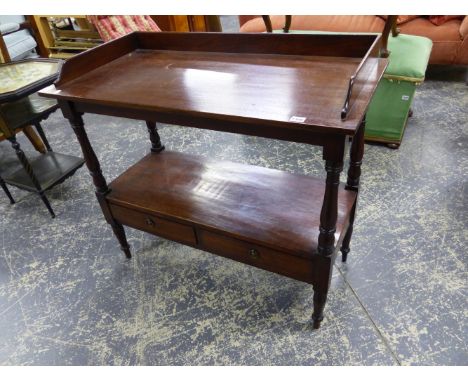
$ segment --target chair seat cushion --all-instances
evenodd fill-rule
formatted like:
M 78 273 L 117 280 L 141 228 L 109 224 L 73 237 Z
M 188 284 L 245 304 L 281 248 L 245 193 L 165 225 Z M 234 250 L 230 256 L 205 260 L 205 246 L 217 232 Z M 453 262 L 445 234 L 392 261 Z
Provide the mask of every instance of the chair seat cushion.
M 389 37 L 388 46 L 388 50 L 390 51 L 389 64 L 385 72 L 384 77 L 418 83 L 423 82 L 432 48 L 432 41 L 425 37 L 401 34 L 396 37 Z

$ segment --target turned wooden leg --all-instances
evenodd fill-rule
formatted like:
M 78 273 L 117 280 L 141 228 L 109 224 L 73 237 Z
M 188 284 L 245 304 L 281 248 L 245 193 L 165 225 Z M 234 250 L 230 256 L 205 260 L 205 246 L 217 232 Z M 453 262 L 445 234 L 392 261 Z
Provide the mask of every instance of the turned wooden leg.
M 272 31 L 272 25 L 271 20 L 269 16 L 270 15 L 262 15 L 262 18 L 265 24 L 266 30 L 267 32 L 271 33 Z
M 350 241 L 352 236 L 353 230 L 353 226 L 355 213 L 356 203 L 355 203 L 351 211 L 350 216 L 350 221 L 346 233 L 344 237 L 341 245 L 340 250 L 342 254 L 342 262 L 346 262 L 347 260 L 348 253 L 350 252 Z
M 0 187 L 2 188 L 9 199 L 11 204 L 14 204 L 15 202 L 11 194 L 8 189 L 6 184 L 0 175 Z
M 291 26 L 292 20 L 292 16 L 290 15 L 286 15 L 285 18 L 285 23 L 283 28 L 283 32 L 285 33 L 289 33 L 289 30 Z
M 332 274 L 335 250 L 335 239 L 336 225 L 338 213 L 338 195 L 339 179 L 343 165 L 341 153 L 341 161 L 336 161 L 326 160 L 326 166 L 327 176 L 324 197 L 320 219 L 320 231 L 318 241 L 318 248 L 314 263 L 315 271 L 314 284 L 313 282 L 314 292 L 314 311 L 312 316 L 314 329 L 318 329 L 323 318 L 323 313 L 326 301 Z
M 388 38 L 391 31 L 394 38 L 397 34 L 398 34 L 396 25 L 397 17 L 396 15 L 388 15 L 387 18 L 381 37 L 382 42 L 380 52 L 381 57 L 385 58 L 389 56 L 390 53 L 387 48 L 388 46 Z
M 64 115 L 68 118 L 80 144 L 86 164 L 95 186 L 95 193 L 107 222 L 111 225 L 112 229 L 120 244 L 122 250 L 127 258 L 131 258 L 130 248 L 126 238 L 126 235 L 122 224 L 115 220 L 112 216 L 106 197 L 110 190 L 104 177 L 97 157 L 90 143 L 84 127 L 84 123 L 80 114 L 74 112 L 68 109 L 68 113 Z M 67 111 L 67 106 L 63 106 L 61 109 Z
M 323 313 L 327 298 L 328 288 L 322 289 L 314 285 L 314 294 L 313 298 L 314 310 L 312 318 L 313 318 L 313 329 L 319 329 L 322 321 L 323 321 Z
M 8 138 L 12 146 L 15 151 L 17 156 L 25 171 L 31 180 L 39 195 L 52 217 L 55 218 L 55 214 L 47 198 L 44 193 L 40 184 L 34 173 L 33 169 L 31 165 L 16 139 L 17 137 L 13 136 Z
M 156 123 L 154 122 L 146 121 L 147 128 L 149 133 L 150 140 L 152 145 L 151 150 L 151 152 L 158 153 L 164 150 L 164 145 L 162 145 L 160 137 L 158 133 Z
M 350 160 L 348 172 L 346 188 L 357 192 L 358 194 L 361 171 L 362 160 L 364 152 L 364 142 L 365 118 L 360 125 L 353 139 L 350 151 Z M 350 243 L 352 235 L 356 208 L 358 199 L 357 197 L 350 214 L 350 219 L 348 227 L 342 242 L 340 250 L 342 254 L 342 262 L 346 262 L 348 254 L 350 251 Z

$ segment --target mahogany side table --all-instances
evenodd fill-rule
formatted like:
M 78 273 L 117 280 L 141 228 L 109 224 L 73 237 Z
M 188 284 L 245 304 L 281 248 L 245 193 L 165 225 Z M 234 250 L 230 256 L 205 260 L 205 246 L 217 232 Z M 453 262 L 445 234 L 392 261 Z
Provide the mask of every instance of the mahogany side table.
M 131 257 L 123 226 L 128 226 L 312 284 L 314 289 L 313 326 L 318 328 L 322 319 L 336 254 L 341 247 L 344 261 L 348 253 L 355 215 L 364 145 L 363 138 L 366 109 L 388 62 L 379 55 L 380 35 L 320 35 L 135 32 L 74 57 L 64 64 L 57 82 L 39 93 L 46 97 L 57 99 L 64 116 L 68 118 L 80 144 L 106 221 L 110 224 L 126 256 Z M 156 129 L 157 122 L 298 142 L 322 146 L 327 180 L 259 167 L 219 161 L 173 151 L 165 151 Z M 100 165 L 86 134 L 82 118 L 83 112 L 146 120 L 152 148 L 149 153 L 108 185 L 102 174 Z M 352 137 L 347 183 L 343 185 L 339 181 L 347 138 Z

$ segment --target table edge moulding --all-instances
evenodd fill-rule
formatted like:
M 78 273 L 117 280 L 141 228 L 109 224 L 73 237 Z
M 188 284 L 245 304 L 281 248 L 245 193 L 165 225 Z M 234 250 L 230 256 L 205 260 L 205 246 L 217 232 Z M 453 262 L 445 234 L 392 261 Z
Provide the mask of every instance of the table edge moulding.
M 12 102 L 20 99 L 35 92 L 40 89 L 52 83 L 58 76 L 57 72 L 54 72 L 28 85 L 23 86 L 18 88 L 14 90 L 4 92 L 0 94 L 0 102 Z M 18 65 L 35 63 L 56 64 L 57 66 L 57 71 L 61 70 L 63 64 L 63 60 L 44 58 L 30 58 L 26 59 L 4 63 L 0 64 L 3 68 L 11 66 L 12 67 L 18 66 Z
M 40 92 L 43 96 L 57 99 L 64 116 L 68 119 L 80 144 L 95 187 L 96 195 L 106 220 L 111 226 L 126 257 L 131 258 L 124 225 L 312 284 L 314 291 L 313 328 L 320 328 L 334 264 L 339 249 L 346 262 L 355 216 L 364 147 L 365 112 L 387 64 L 387 59 L 380 56 L 381 35 L 332 35 L 135 32 L 75 56 L 65 63 L 55 84 Z M 158 122 L 323 146 L 326 180 L 261 167 L 218 161 L 164 149 L 156 126 Z M 82 117 L 83 113 L 94 113 L 146 121 L 150 142 L 150 152 L 109 184 L 104 178 L 99 161 L 86 134 Z M 352 137 L 347 183 L 341 185 L 340 180 L 347 138 Z

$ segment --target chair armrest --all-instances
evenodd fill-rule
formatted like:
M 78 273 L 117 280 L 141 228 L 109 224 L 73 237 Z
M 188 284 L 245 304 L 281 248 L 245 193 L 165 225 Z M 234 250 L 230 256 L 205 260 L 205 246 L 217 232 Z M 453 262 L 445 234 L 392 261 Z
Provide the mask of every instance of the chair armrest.
M 459 32 L 460 32 L 461 39 L 464 40 L 467 36 L 468 38 L 468 16 L 465 16 L 461 23 Z
M 3 35 L 11 33 L 19 30 L 20 28 L 20 24 L 16 23 L 3 23 L 5 24 L 0 24 L 0 34 Z

